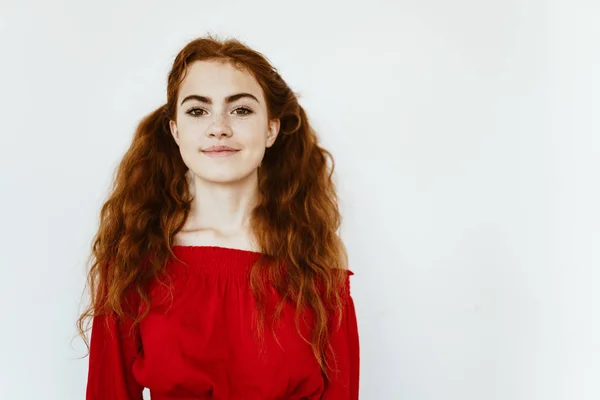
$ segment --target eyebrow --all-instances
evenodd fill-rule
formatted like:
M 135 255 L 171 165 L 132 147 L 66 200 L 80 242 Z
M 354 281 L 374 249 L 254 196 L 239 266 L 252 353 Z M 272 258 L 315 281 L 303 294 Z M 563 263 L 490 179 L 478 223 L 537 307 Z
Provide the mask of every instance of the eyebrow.
M 232 103 L 242 98 L 248 97 L 254 100 L 260 104 L 259 100 L 253 95 L 248 93 L 239 93 L 226 97 L 226 103 Z M 208 104 L 212 104 L 212 99 L 209 97 L 197 95 L 189 95 L 182 100 L 181 105 L 185 102 L 189 100 L 197 100 L 204 103 Z

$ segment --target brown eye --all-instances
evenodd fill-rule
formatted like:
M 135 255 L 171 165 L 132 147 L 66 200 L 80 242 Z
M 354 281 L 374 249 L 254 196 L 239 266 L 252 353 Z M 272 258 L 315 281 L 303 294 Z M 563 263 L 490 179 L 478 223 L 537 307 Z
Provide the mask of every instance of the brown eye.
M 185 113 L 194 117 L 198 117 L 204 115 L 203 113 L 205 113 L 205 110 L 197 108 L 192 108 Z
M 241 107 L 234 110 L 234 112 L 238 115 L 243 115 L 241 116 L 249 115 L 253 113 L 253 111 L 248 108 L 244 107 Z M 238 112 L 238 111 L 242 111 L 243 112 Z

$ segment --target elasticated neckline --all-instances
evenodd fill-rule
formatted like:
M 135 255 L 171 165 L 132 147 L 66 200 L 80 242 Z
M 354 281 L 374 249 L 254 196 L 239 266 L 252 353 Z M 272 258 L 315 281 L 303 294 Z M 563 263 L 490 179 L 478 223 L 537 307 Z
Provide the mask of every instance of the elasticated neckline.
M 267 257 L 264 253 L 247 250 L 217 246 L 198 246 L 176 245 L 171 247 L 175 255 L 181 260 L 198 272 L 217 275 L 234 276 L 245 276 L 258 259 L 262 256 Z M 173 258 L 172 262 L 180 266 L 182 264 Z

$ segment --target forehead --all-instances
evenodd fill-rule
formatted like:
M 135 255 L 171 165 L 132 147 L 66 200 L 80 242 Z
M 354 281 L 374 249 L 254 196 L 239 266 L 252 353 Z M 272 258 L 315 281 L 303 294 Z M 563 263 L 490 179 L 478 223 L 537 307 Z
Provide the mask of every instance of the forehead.
M 188 66 L 187 73 L 180 87 L 179 94 L 180 99 L 188 95 L 194 94 L 211 97 L 217 102 L 221 99 L 233 94 L 244 92 L 255 95 L 259 100 L 263 98 L 262 89 L 255 78 L 246 70 L 237 68 L 228 62 L 218 61 L 197 61 Z

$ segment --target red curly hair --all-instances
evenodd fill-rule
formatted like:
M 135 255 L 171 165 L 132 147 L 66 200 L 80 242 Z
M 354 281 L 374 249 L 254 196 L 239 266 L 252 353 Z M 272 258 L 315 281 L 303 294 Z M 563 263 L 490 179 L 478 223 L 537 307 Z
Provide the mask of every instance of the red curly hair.
M 285 302 L 292 301 L 296 306 L 296 327 L 299 333 L 299 320 L 302 309 L 312 313 L 314 322 L 310 339 L 305 339 L 311 346 L 323 373 L 327 378 L 330 320 L 340 322 L 343 308 L 344 285 L 347 278 L 347 251 L 337 232 L 341 222 L 335 185 L 332 179 L 334 164 L 332 154 L 318 145 L 318 138 L 296 96 L 265 56 L 235 39 L 221 40 L 208 36 L 191 41 L 177 54 L 168 77 L 167 102 L 141 120 L 130 147 L 116 170 L 110 195 L 101 208 L 98 230 L 93 240 L 86 283 L 90 291 L 90 304 L 77 320 L 77 330 L 90 351 L 83 323 L 97 315 L 112 313 L 119 317 L 126 315 L 127 294 L 137 294 L 146 306 L 143 315 L 131 315 L 136 326 L 149 312 L 148 283 L 155 278 L 167 277 L 165 265 L 174 254 L 172 250 L 175 235 L 181 230 L 189 214 L 192 198 L 185 176 L 188 169 L 170 132 L 168 120 L 175 119 L 177 92 L 190 64 L 202 60 L 221 60 L 249 72 L 258 82 L 265 95 L 269 119 L 281 119 L 280 132 L 274 144 L 266 150 L 258 175 L 259 202 L 251 213 L 251 226 L 263 255 L 251 269 L 250 282 L 259 310 L 259 334 L 267 318 L 265 294 L 268 283 L 281 294 L 281 302 L 269 317 L 272 323 L 278 318 Z M 276 268 L 282 261 L 286 269 Z

